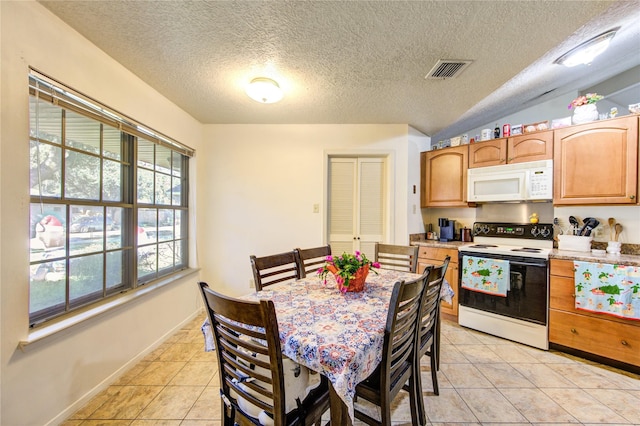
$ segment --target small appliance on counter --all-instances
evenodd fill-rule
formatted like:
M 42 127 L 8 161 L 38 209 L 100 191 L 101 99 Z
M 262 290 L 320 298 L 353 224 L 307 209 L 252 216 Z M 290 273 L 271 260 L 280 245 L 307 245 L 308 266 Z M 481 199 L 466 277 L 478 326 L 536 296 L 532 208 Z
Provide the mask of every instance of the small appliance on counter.
M 440 241 L 445 242 L 454 240 L 455 232 L 455 220 L 450 220 L 446 218 L 438 218 L 438 224 L 440 228 Z
M 470 228 L 465 227 L 459 231 L 461 236 L 460 240 L 463 242 L 472 242 L 473 240 L 472 234 Z

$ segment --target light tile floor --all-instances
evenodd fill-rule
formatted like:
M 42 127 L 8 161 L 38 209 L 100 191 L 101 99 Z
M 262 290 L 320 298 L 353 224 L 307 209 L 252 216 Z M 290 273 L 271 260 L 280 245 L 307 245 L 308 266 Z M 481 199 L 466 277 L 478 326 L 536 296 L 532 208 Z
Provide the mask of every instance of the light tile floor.
M 425 403 L 429 425 L 550 425 L 581 424 L 640 425 L 640 376 L 618 370 L 554 351 L 547 352 L 460 327 L 456 323 L 444 320 L 442 330 L 441 366 L 438 373 L 440 395 L 433 395 L 427 356 L 423 360 L 422 372 Z M 177 332 L 158 348 L 64 422 L 64 426 L 130 425 L 191 426 L 220 425 L 219 380 L 214 352 L 204 352 L 200 327 L 203 315 Z M 411 425 L 408 398 L 402 392 L 392 406 L 394 425 Z

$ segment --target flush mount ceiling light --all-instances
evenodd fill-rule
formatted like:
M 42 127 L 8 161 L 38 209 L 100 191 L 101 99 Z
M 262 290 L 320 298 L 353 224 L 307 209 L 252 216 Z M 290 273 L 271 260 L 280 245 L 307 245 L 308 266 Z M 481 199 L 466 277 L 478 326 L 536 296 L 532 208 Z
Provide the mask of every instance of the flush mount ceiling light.
M 608 47 L 611 40 L 615 35 L 619 27 L 601 34 L 581 44 L 563 55 L 553 62 L 557 64 L 572 67 L 582 64 L 588 64 L 592 62 L 594 58 L 604 52 Z
M 253 79 L 246 88 L 247 95 L 256 101 L 262 103 L 275 103 L 282 99 L 283 95 L 282 91 L 277 82 L 269 78 L 261 77 Z

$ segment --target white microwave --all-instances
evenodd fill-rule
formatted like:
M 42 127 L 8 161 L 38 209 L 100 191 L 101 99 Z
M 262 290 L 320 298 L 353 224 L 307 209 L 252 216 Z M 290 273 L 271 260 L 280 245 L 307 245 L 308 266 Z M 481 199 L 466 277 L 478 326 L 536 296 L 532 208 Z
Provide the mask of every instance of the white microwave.
M 467 202 L 501 202 L 514 201 L 553 200 L 553 160 L 542 160 L 540 161 L 474 168 L 468 170 Z

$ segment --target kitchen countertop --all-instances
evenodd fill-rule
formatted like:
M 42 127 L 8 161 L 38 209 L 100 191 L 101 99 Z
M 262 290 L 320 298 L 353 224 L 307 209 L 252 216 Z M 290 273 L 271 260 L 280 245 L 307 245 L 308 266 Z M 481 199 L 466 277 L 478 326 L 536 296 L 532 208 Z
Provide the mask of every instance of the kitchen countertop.
M 551 259 L 584 261 L 596 263 L 621 264 L 631 266 L 640 266 L 640 256 L 627 254 L 613 255 L 609 254 L 601 255 L 595 255 L 590 252 L 582 252 L 572 251 L 553 249 L 550 255 Z
M 632 266 L 640 266 L 640 255 L 635 254 L 605 255 L 594 255 L 590 252 L 586 252 L 572 251 L 553 249 L 550 254 L 550 259 L 587 261 L 597 263 L 622 264 Z M 454 241 L 444 242 L 436 240 L 426 240 L 422 234 L 412 234 L 410 237 L 410 244 L 415 245 L 435 248 L 456 249 L 463 245 L 472 244 L 468 242 Z M 637 247 L 631 247 L 634 249 Z

